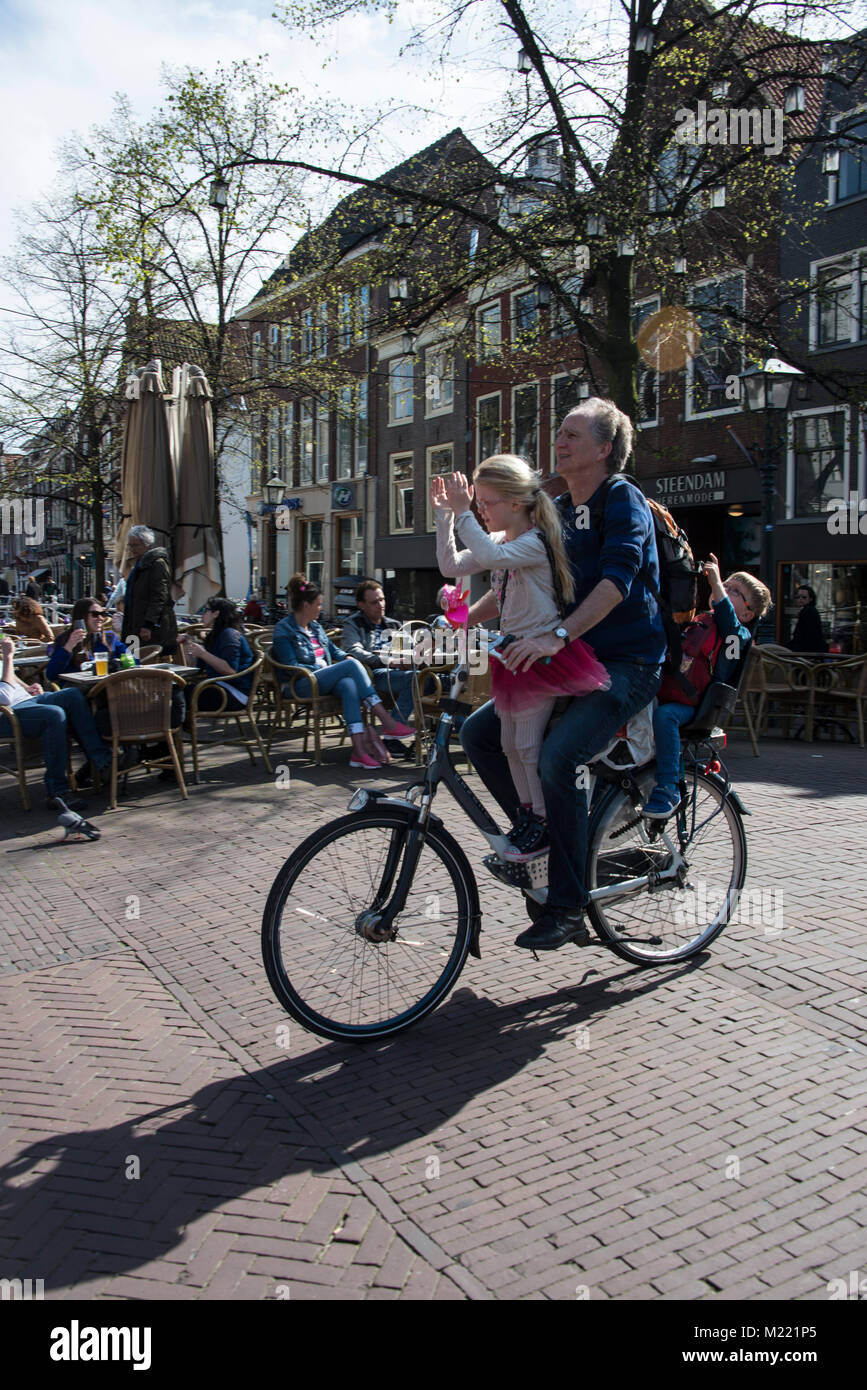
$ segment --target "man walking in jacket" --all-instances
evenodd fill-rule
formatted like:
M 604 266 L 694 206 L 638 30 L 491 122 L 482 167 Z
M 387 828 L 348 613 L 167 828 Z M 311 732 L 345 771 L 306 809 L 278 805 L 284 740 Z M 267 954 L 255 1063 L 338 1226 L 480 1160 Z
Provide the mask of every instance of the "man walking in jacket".
M 155 546 L 155 533 L 146 526 L 137 525 L 130 528 L 127 539 L 127 547 L 135 563 L 126 580 L 122 631 L 121 636 L 125 643 L 131 637 L 138 638 L 142 645 L 158 643 L 164 655 L 172 655 L 177 648 L 177 625 L 171 593 L 171 570 L 168 553 L 164 548 Z

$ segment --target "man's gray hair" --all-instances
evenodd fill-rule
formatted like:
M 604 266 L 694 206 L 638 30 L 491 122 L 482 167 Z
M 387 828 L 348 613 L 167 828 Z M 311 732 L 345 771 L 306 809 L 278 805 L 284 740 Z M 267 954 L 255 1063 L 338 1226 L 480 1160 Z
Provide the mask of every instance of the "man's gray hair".
M 610 443 L 612 447 L 606 462 L 609 474 L 622 471 L 631 457 L 633 448 L 633 425 L 628 416 L 617 407 L 612 400 L 590 397 L 572 410 L 569 415 L 581 414 L 589 416 L 591 436 L 598 445 Z
M 154 532 L 148 527 L 144 525 L 135 525 L 129 528 L 128 539 L 137 539 L 143 542 L 148 549 L 153 546 L 156 538 Z

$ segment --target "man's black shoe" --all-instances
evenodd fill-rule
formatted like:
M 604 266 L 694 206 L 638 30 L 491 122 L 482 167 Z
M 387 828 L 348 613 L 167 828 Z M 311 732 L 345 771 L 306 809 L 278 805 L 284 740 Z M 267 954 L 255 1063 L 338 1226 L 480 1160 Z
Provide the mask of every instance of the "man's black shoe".
M 87 808 L 87 802 L 82 798 L 64 794 L 65 795 L 61 798 L 51 796 L 46 799 L 46 810 L 62 812 L 67 809 L 76 812 L 81 812 Z
M 580 946 L 589 945 L 591 941 L 590 933 L 584 921 L 583 913 L 559 909 L 550 908 L 545 910 L 535 923 L 516 938 L 515 943 L 518 947 L 535 950 L 556 950 L 568 942 L 573 941 Z

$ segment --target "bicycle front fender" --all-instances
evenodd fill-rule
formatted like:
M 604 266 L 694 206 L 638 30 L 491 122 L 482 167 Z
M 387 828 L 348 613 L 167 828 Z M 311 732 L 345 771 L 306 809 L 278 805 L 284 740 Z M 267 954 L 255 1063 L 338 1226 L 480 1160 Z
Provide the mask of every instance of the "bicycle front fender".
M 725 798 L 731 801 L 741 816 L 751 815 L 751 811 L 744 805 L 737 791 L 731 786 L 726 790 L 726 782 L 719 774 L 707 770 L 703 775 L 718 788 Z

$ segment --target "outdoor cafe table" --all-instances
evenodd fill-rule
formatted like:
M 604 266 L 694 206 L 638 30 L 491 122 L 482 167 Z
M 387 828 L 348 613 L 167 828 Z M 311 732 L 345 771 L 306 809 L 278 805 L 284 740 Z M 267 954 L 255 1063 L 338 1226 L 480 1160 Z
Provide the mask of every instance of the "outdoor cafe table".
M 145 666 L 137 668 L 123 668 L 118 672 L 110 673 L 106 676 L 97 676 L 93 671 L 85 672 L 62 673 L 58 679 L 65 684 L 79 688 L 87 695 L 98 684 L 109 681 L 113 675 L 122 674 L 124 670 L 157 670 L 173 672 L 188 682 L 204 674 L 199 667 L 193 667 L 168 663 L 149 663 Z
M 47 665 L 50 658 L 45 655 L 36 655 L 30 656 L 25 652 L 18 652 L 13 654 L 13 669 L 17 670 L 22 669 L 31 669 L 35 670 L 44 668 Z

